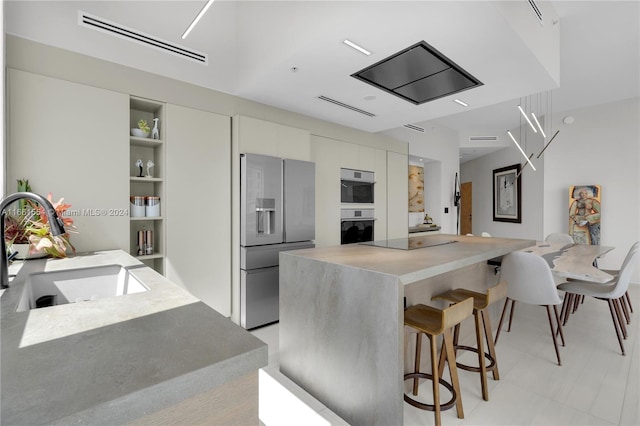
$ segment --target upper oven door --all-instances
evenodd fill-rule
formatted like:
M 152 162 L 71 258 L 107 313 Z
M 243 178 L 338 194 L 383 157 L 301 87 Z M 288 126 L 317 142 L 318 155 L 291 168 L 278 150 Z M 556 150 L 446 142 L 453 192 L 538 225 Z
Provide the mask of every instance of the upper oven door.
M 374 204 L 374 173 L 370 172 L 347 169 L 341 169 L 341 203 L 368 204 Z

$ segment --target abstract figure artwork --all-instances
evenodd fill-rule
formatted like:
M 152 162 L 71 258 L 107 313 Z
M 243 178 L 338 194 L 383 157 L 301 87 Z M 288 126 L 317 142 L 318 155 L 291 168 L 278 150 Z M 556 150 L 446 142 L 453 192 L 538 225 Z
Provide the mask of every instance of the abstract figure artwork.
M 408 179 L 409 183 L 409 212 L 425 212 L 424 203 L 424 168 L 419 166 L 409 165 L 408 169 L 409 173 Z
M 521 182 L 522 176 L 518 177 L 520 169 L 520 164 L 513 165 L 493 170 L 493 221 L 521 223 Z
M 575 185 L 570 187 L 569 192 L 569 233 L 577 244 L 599 245 L 600 241 L 601 199 L 601 189 L 599 185 Z

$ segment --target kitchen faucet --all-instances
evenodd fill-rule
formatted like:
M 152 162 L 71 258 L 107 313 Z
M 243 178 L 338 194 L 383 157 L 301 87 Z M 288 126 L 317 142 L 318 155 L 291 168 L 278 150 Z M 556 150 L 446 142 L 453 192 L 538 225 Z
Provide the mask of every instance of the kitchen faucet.
M 5 234 L 5 208 L 12 203 L 20 199 L 30 199 L 39 203 L 44 209 L 49 222 L 52 236 L 58 236 L 65 233 L 63 221 L 58 216 L 52 204 L 45 198 L 38 194 L 30 192 L 17 192 L 6 197 L 0 201 L 0 288 L 3 289 L 9 288 L 8 269 L 8 258 L 4 234 Z

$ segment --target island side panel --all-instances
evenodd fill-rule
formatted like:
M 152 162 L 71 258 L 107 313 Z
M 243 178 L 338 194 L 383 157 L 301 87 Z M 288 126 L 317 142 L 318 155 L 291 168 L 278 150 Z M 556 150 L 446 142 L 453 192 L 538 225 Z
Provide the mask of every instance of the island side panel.
M 398 277 L 307 258 L 288 253 L 280 253 L 280 371 L 352 425 L 380 425 L 403 424 L 403 287 Z

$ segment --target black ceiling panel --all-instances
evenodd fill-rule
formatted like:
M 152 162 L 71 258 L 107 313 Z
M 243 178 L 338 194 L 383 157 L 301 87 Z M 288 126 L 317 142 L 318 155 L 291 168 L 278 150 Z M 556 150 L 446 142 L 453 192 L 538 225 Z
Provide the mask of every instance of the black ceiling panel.
M 481 85 L 482 83 L 425 42 L 422 41 L 352 75 L 354 77 L 415 104 L 420 104 Z

